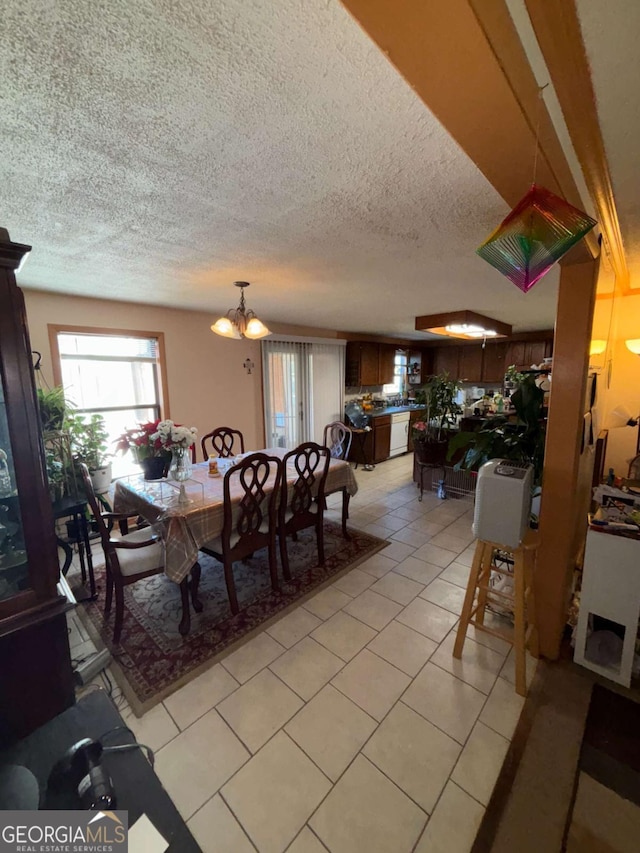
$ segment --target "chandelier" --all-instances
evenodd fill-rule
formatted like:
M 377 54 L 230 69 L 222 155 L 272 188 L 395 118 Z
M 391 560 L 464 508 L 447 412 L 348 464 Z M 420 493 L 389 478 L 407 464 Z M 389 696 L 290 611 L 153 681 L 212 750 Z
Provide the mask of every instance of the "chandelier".
M 224 337 L 238 339 L 244 338 L 257 339 L 270 335 L 270 331 L 255 314 L 251 309 L 246 309 L 244 293 L 244 288 L 249 287 L 249 282 L 237 281 L 233 284 L 241 289 L 240 303 L 237 309 L 230 309 L 225 316 L 219 318 L 211 327 L 212 331 Z

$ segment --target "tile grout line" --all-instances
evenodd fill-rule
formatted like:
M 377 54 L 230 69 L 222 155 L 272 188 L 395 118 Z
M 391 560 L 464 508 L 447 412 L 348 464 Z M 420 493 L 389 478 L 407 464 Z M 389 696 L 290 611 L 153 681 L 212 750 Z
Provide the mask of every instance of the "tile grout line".
M 270 740 L 277 734 L 281 732 L 289 738 L 295 746 L 299 748 L 301 751 L 316 768 L 327 778 L 325 773 L 318 766 L 302 747 L 297 744 L 285 730 L 286 725 L 299 713 L 303 710 L 306 705 L 313 700 L 324 687 L 330 685 L 339 692 L 344 695 L 341 690 L 331 683 L 331 680 L 336 677 L 339 673 L 343 671 L 348 664 L 352 662 L 363 650 L 367 649 L 370 653 L 375 655 L 380 660 L 388 665 L 393 667 L 396 671 L 402 674 L 411 679 L 410 683 L 405 690 L 401 695 L 393 704 L 389 710 L 382 719 L 378 721 L 374 719 L 375 727 L 373 731 L 367 740 L 356 754 L 352 760 L 347 766 L 343 772 L 334 783 L 333 780 L 329 779 L 330 786 L 331 786 L 326 796 L 328 796 L 331 792 L 335 786 L 353 763 L 359 754 L 360 756 L 364 748 L 369 741 L 371 737 L 373 737 L 380 727 L 388 715 L 397 705 L 401 700 L 404 694 L 409 688 L 414 681 L 422 671 L 426 665 L 430 662 L 433 655 L 445 640 L 446 638 L 451 632 L 448 632 L 443 639 L 438 642 L 436 648 L 429 656 L 420 670 L 415 676 L 412 676 L 407 673 L 405 673 L 393 664 L 380 656 L 376 654 L 376 652 L 368 647 L 380 634 L 383 631 L 387 628 L 390 623 L 396 620 L 396 617 L 400 614 L 396 614 L 392 619 L 379 629 L 369 625 L 356 617 L 352 616 L 354 618 L 362 624 L 372 629 L 376 632 L 376 636 L 371 639 L 368 644 L 362 647 L 349 661 L 345 661 L 329 649 L 328 649 L 319 641 L 312 637 L 310 632 L 301 637 L 298 641 L 288 648 L 285 647 L 281 653 L 271 661 L 255 673 L 248 679 L 244 682 L 239 683 L 237 687 L 226 696 L 220 699 L 219 702 L 212 706 L 211 708 L 204 712 L 203 716 L 207 714 L 211 710 L 215 710 L 225 724 L 230 730 L 234 736 L 236 736 L 241 743 L 244 743 L 237 733 L 233 729 L 227 722 L 217 709 L 219 704 L 238 690 L 252 679 L 262 672 L 266 669 L 269 669 L 270 672 L 277 677 L 279 681 L 296 695 L 299 696 L 299 694 L 285 682 L 281 677 L 271 669 L 271 665 L 281 658 L 288 651 L 289 651 L 305 638 L 309 638 L 311 639 L 323 648 L 324 648 L 332 654 L 334 654 L 342 663 L 342 665 L 338 671 L 333 675 L 329 681 L 325 682 L 309 699 L 305 699 L 300 696 L 301 701 L 304 703 L 302 707 L 291 716 L 274 734 L 269 740 L 265 742 L 261 748 L 255 753 L 251 753 L 250 757 L 241 765 L 235 773 L 230 776 L 206 802 L 209 802 L 212 797 L 217 793 L 220 793 L 221 798 L 232 814 L 244 832 L 245 832 L 244 828 L 239 820 L 222 795 L 222 787 L 230 782 L 234 777 L 251 759 L 255 755 L 257 755 L 260 750 L 269 743 Z M 415 804 L 420 809 L 423 814 L 427 814 L 424 809 L 420 806 L 404 791 L 393 780 L 388 777 L 386 773 L 378 768 L 377 765 L 365 756 L 363 754 L 363 758 L 371 763 L 373 767 L 374 767 L 397 788 Z M 477 723 L 480 715 L 481 715 L 485 705 L 495 686 L 498 677 L 501 677 L 499 672 L 490 691 L 488 695 L 485 696 L 485 700 L 473 726 L 471 732 Z M 304 826 L 308 826 L 309 830 L 316 838 L 318 837 L 311 827 L 310 827 L 308 822 L 313 816 L 317 811 L 326 797 L 325 797 L 316 808 L 312 814 L 303 825 L 297 834 L 299 835 Z M 333 617 L 338 612 L 342 611 L 349 604 L 345 604 L 337 611 L 326 619 L 321 619 L 321 623 L 323 624 Z M 360 707 L 357 702 L 355 702 L 349 697 L 345 697 L 349 702 L 353 702 L 353 704 L 370 717 L 370 714 Z M 374 575 L 368 575 L 374 579 L 367 589 L 374 585 L 375 582 L 385 576 L 389 572 L 387 572 L 379 578 Z M 165 709 L 169 716 L 169 717 L 178 729 L 178 734 L 182 733 L 172 716 L 168 710 L 165 705 Z M 380 595 L 396 604 L 401 604 L 400 602 L 396 602 L 388 596 L 383 592 L 375 593 Z M 416 595 L 412 597 L 411 601 L 406 604 L 407 605 L 402 605 L 402 609 L 406 608 L 409 604 L 417 598 L 420 597 L 420 593 L 416 593 Z M 396 560 L 390 556 L 386 558 L 390 560 L 395 563 L 396 566 L 404 560 Z M 231 672 L 225 667 L 223 661 L 220 662 L 224 669 L 231 677 L 235 678 Z M 339 591 L 348 596 L 353 600 L 359 596 L 352 596 L 348 593 L 344 593 L 343 589 Z M 460 752 L 460 756 L 464 748 L 470 736 L 470 734 L 461 747 Z M 438 578 L 448 567 L 448 566 L 440 568 L 440 571 L 437 576 Z M 417 844 L 422 836 L 424 832 L 424 826 L 421 831 L 415 844 Z M 442 733 L 448 737 L 459 745 L 461 745 L 457 741 L 445 732 Z M 453 524 L 461 516 L 457 516 L 451 519 Z M 441 667 L 437 667 L 449 675 L 453 675 L 446 670 Z M 451 774 L 450 773 L 445 784 L 442 790 L 444 790 L 444 788 L 451 778 Z M 415 501 L 415 496 L 406 502 L 407 504 Z M 414 547 L 413 552 L 402 559 L 407 559 L 408 556 L 412 556 L 416 549 Z M 425 637 L 433 642 L 433 639 L 427 637 L 419 632 L 415 632 Z M 450 562 L 454 562 L 456 558 L 460 556 L 463 552 L 459 552 L 461 553 L 455 555 L 455 559 Z M 478 691 L 482 695 L 482 691 L 477 690 L 473 685 L 467 685 Z M 202 719 L 199 717 L 189 725 L 193 725 L 198 719 Z M 392 544 L 395 542 L 400 540 L 393 540 L 388 544 Z M 414 710 L 416 709 L 411 709 L 421 717 L 423 716 Z M 408 626 L 404 626 L 411 630 L 416 630 Z M 428 584 L 423 586 L 422 593 Z M 432 602 L 430 602 L 436 606 L 442 606 Z M 431 721 L 427 720 L 431 725 L 435 725 Z M 182 730 L 186 732 L 189 726 Z M 400 543 L 403 544 L 407 544 L 407 548 L 408 547 L 412 547 L 406 543 Z M 291 844 L 295 841 L 296 835 L 292 841 Z M 383 555 L 384 548 L 380 553 Z M 311 614 L 317 617 L 318 619 L 317 614 Z M 437 726 L 433 726 L 441 731 Z M 467 793 L 466 791 L 464 792 L 468 794 L 468 796 L 473 796 Z M 265 633 L 269 633 L 268 632 L 265 628 Z M 199 807 L 202 808 L 206 803 Z M 277 642 L 272 636 L 271 640 L 272 639 Z M 436 802 L 439 802 L 440 796 Z M 447 525 L 443 528 L 446 530 Z M 393 571 L 392 567 L 389 571 Z M 447 608 L 443 608 L 443 610 L 447 610 Z M 453 615 L 459 616 L 459 614 L 455 614 Z M 172 741 L 168 741 L 166 745 Z M 406 504 L 401 504 L 402 507 Z M 299 605 L 304 607 L 304 604 Z M 321 627 L 318 624 L 317 628 Z M 198 809 L 194 814 L 197 814 Z M 437 663 L 433 665 L 438 666 Z M 489 725 L 488 727 L 493 731 Z M 496 732 L 496 734 L 502 734 L 500 733 Z M 359 593 L 360 596 L 363 593 Z M 350 613 L 345 615 L 351 615 Z M 458 680 L 462 681 L 462 679 L 458 679 Z M 461 790 L 465 790 L 462 787 Z M 402 576 L 399 572 L 398 574 Z M 425 822 L 425 827 L 427 824 Z M 423 719 L 427 719 L 423 717 Z M 177 737 L 178 735 L 174 736 Z M 503 735 L 500 736 L 504 737 Z M 170 739 L 173 740 L 174 738 Z M 455 764 L 454 767 L 455 770 Z
M 210 802 L 218 795 L 235 820 L 244 836 L 246 837 L 251 847 L 259 853 L 257 848 L 228 802 L 222 797 L 221 791 L 220 787 L 211 797 L 207 799 L 189 819 L 191 820 Z M 189 823 L 186 820 L 185 823 Z

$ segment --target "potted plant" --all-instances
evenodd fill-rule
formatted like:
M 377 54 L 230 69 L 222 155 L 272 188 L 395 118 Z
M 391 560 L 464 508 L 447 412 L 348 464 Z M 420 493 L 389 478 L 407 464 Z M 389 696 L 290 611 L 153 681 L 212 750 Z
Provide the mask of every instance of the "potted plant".
M 107 432 L 103 416 L 97 413 L 90 415 L 88 419 L 82 414 L 74 412 L 66 414 L 65 427 L 70 435 L 72 452 L 76 461 L 85 463 L 89 470 L 95 493 L 101 494 L 107 491 L 111 482 L 111 466 Z
M 160 479 L 166 475 L 171 461 L 171 453 L 164 446 L 158 432 L 158 427 L 160 420 L 140 424 L 135 428 L 127 430 L 116 441 L 116 452 L 125 453 L 131 451 L 136 462 L 142 466 L 145 479 L 150 480 Z
M 49 487 L 49 494 L 52 502 L 59 500 L 64 496 L 66 480 L 63 463 L 54 449 L 50 447 L 45 447 L 45 461 L 46 471 Z
M 37 397 L 41 424 L 43 432 L 62 431 L 65 414 L 68 407 L 65 397 L 63 386 L 56 386 L 52 389 L 39 387 L 37 389 Z
M 482 428 L 476 432 L 460 432 L 451 441 L 449 447 L 449 459 L 456 450 L 464 449 L 464 456 L 454 467 L 477 471 L 483 464 L 491 459 L 502 458 L 532 464 L 534 469 L 534 487 L 539 488 L 542 480 L 546 431 L 546 421 L 543 407 L 544 399 L 544 392 L 536 383 L 536 374 L 518 374 L 510 367 L 509 371 L 516 388 L 510 399 L 515 412 L 514 416 L 500 415 L 488 419 Z
M 416 401 L 426 408 L 424 421 L 418 421 L 413 425 L 412 436 L 414 443 L 414 451 L 419 462 L 423 464 L 443 465 L 446 461 L 450 430 L 455 427 L 455 416 L 462 411 L 456 400 L 460 387 L 458 382 L 449 378 L 447 372 L 430 379 L 426 385 L 416 393 Z

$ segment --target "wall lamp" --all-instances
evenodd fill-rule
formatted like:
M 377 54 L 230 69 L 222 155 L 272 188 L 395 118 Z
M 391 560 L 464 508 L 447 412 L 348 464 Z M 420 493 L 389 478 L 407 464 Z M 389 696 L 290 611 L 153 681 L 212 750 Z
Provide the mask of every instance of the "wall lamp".
M 597 340 L 591 340 L 590 344 L 590 348 L 589 355 L 591 356 L 595 355 L 599 355 L 605 352 L 607 345 L 607 340 Z
M 629 339 L 625 341 L 626 347 L 633 353 L 640 356 L 640 339 Z
M 246 309 L 244 293 L 244 289 L 250 286 L 249 282 L 237 281 L 233 284 L 241 289 L 240 303 L 237 309 L 230 309 L 225 316 L 218 319 L 210 328 L 213 332 L 224 337 L 238 339 L 244 338 L 259 339 L 271 334 L 270 330 L 263 324 L 251 309 Z

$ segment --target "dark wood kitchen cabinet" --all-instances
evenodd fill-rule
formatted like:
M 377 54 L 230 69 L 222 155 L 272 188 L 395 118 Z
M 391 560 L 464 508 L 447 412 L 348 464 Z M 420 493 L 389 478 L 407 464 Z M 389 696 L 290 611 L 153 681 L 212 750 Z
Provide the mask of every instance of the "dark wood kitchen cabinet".
M 372 418 L 373 432 L 373 445 L 374 463 L 382 462 L 388 458 L 390 453 L 391 425 L 391 415 L 383 415 L 378 417 Z
M 391 415 L 380 415 L 370 419 L 371 431 L 361 434 L 362 440 L 355 436 L 350 448 L 348 460 L 359 464 L 376 463 L 384 461 L 389 457 L 391 432 Z
M 7 230 L 0 228 L 0 451 L 0 658 L 0 745 L 25 736 L 75 702 L 66 619 L 69 602 L 58 590 L 59 570 L 52 509 L 49 495 L 26 316 L 22 291 L 16 285 L 14 271 L 31 247 L 11 242 Z
M 378 384 L 382 385 L 386 384 L 390 384 L 394 382 L 395 358 L 397 350 L 397 346 L 390 344 L 379 344 L 379 350 L 378 373 Z
M 460 346 L 460 352 L 458 376 L 460 381 L 467 382 L 480 382 L 482 377 L 483 355 L 482 345 L 476 344 L 472 344 L 465 346 Z
M 369 385 L 378 385 L 379 369 L 379 345 L 372 343 L 363 343 L 360 347 L 360 379 L 358 384 L 370 386 Z
M 447 373 L 451 379 L 458 379 L 459 375 L 460 355 L 461 346 L 440 346 L 433 349 L 433 375 L 439 375 L 443 373 Z
M 520 368 L 527 369 L 534 365 L 539 365 L 545 357 L 551 357 L 553 349 L 553 341 L 550 339 L 541 339 L 535 340 L 513 341 L 508 344 L 506 363 L 507 367 L 513 365 Z
M 508 344 L 504 343 L 487 343 L 483 353 L 482 374 L 481 381 L 487 383 L 502 383 L 504 379 L 504 375 L 509 364 L 507 360 Z
M 382 344 L 374 342 L 349 341 L 346 348 L 346 365 L 345 378 L 347 387 L 368 386 L 379 386 L 385 384 L 392 383 L 394 378 L 394 363 L 397 347 L 392 344 Z

